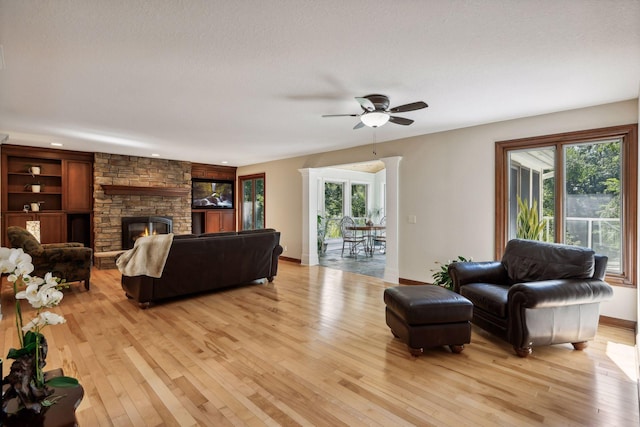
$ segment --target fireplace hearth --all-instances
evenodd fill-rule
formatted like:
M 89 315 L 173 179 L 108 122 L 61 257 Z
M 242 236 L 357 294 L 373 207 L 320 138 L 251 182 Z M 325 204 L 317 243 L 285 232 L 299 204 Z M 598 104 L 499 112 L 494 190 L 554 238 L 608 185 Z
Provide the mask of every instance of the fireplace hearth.
M 134 247 L 135 242 L 139 237 L 158 234 L 168 234 L 173 232 L 173 222 L 172 217 L 164 216 L 144 216 L 142 217 L 124 217 L 121 219 L 122 223 L 122 249 L 130 249 Z

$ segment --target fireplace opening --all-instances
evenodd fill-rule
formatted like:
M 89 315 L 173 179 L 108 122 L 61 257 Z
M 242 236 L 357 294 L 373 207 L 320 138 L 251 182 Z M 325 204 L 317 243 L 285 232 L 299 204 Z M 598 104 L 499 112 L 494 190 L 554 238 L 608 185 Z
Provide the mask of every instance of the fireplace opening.
M 172 233 L 172 217 L 162 216 L 149 216 L 145 217 L 122 217 L 122 249 L 130 249 L 134 247 L 135 242 L 139 237 L 158 234 L 167 234 Z

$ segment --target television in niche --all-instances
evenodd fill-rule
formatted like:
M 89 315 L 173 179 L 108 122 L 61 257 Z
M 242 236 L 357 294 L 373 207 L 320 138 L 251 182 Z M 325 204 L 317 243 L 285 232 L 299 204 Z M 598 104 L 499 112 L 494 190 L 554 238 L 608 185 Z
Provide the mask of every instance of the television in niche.
M 234 181 L 195 179 L 192 182 L 192 209 L 234 209 Z

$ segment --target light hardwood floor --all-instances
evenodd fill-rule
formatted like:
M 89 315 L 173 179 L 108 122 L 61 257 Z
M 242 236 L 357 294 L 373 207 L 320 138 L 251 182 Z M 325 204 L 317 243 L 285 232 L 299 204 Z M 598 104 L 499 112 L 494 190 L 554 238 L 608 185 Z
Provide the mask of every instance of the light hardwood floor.
M 76 413 L 80 426 L 241 425 L 324 425 L 331 426 L 474 425 L 487 426 L 546 425 L 635 426 L 639 425 L 633 331 L 601 325 L 597 339 L 582 353 L 567 345 L 535 348 L 533 355 L 524 360 L 514 355 L 509 345 L 474 327 L 471 342 L 461 354 L 453 354 L 446 348 L 431 349 L 419 358 L 411 357 L 405 345 L 393 338 L 385 323 L 382 295 L 386 284 L 379 279 L 316 266 L 310 268 L 283 261 L 273 284 L 259 284 L 178 300 L 142 310 L 124 297 L 117 270 L 94 270 L 90 292 L 74 284 L 58 308 L 68 323 L 44 329 L 49 342 L 48 369 L 62 367 L 66 374 L 79 378 L 86 395 Z M 15 343 L 12 292 L 5 280 L 3 284 L 0 348 L 4 356 Z

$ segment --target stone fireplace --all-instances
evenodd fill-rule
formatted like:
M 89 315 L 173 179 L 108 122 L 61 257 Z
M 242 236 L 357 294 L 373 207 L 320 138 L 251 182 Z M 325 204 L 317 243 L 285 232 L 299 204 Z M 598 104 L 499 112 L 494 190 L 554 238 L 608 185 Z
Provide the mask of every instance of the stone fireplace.
M 122 217 L 167 217 L 172 219 L 172 232 L 176 234 L 190 234 L 192 230 L 191 225 L 191 162 L 108 154 L 104 153 L 95 153 L 94 174 L 94 240 L 96 253 L 123 250 Z M 155 192 L 137 191 L 152 188 L 168 188 L 185 190 L 178 194 L 156 194 Z M 117 186 L 121 189 L 132 189 L 108 194 L 104 186 Z
M 172 218 L 164 216 L 147 216 L 143 217 L 124 217 L 121 219 L 122 227 L 122 249 L 132 249 L 136 240 L 140 237 L 159 234 L 167 234 L 172 233 Z

